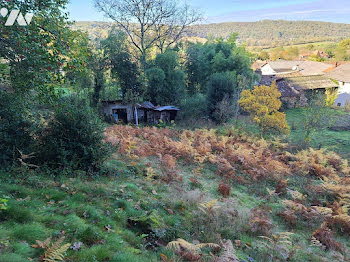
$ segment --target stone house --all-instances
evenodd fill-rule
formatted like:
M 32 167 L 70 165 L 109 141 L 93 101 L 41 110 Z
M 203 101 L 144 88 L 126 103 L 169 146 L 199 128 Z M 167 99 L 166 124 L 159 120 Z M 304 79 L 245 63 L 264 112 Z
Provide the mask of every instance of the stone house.
M 316 91 L 316 90 L 323 93 L 328 89 L 338 87 L 336 83 L 329 78 L 326 71 L 331 69 L 333 65 L 324 63 L 312 61 L 293 61 L 279 60 L 277 61 L 269 62 L 263 65 L 260 70 L 255 71 L 261 75 L 261 80 L 258 84 L 271 85 L 273 81 L 275 81 L 282 95 L 281 100 L 285 107 L 289 108 L 306 106 L 310 97 L 310 94 Z
M 335 102 L 335 105 L 338 106 L 344 107 L 347 103 L 350 103 L 350 63 L 346 63 L 336 67 L 328 73 L 328 77 L 335 80 L 339 83 L 338 96 Z

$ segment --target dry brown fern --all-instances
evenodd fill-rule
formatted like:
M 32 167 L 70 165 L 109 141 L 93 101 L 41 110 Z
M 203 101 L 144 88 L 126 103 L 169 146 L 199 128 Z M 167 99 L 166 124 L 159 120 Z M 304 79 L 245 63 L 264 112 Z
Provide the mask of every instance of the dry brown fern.
M 64 261 L 64 255 L 71 245 L 72 244 L 68 243 L 63 245 L 62 244 L 64 240 L 64 237 L 59 238 L 56 242 L 52 242 L 52 238 L 48 238 L 44 241 L 40 241 L 38 240 L 36 241 L 37 245 L 33 245 L 33 247 L 37 248 L 41 248 L 45 250 L 43 255 L 41 256 L 40 261 L 55 262 L 60 261 Z
M 219 248 L 221 247 L 217 244 L 213 243 L 204 243 L 194 244 L 190 243 L 183 239 L 178 239 L 175 241 L 169 242 L 167 246 L 165 247 L 168 249 L 178 250 L 182 248 L 183 249 L 194 252 L 198 252 L 201 249 L 205 247 L 215 248 Z
M 207 247 L 211 248 L 220 249 L 220 245 L 213 243 L 204 243 L 194 244 L 190 243 L 183 239 L 178 239 L 175 241 L 169 242 L 166 248 L 174 250 L 176 254 L 180 256 L 187 261 L 197 261 L 201 260 L 201 249 Z

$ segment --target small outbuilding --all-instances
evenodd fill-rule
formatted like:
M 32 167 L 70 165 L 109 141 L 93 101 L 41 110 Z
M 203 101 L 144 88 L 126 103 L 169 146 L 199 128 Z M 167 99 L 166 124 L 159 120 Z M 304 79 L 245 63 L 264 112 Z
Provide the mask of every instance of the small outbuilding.
M 103 111 L 106 121 L 110 122 L 119 123 L 129 123 L 133 121 L 134 117 L 133 110 L 133 106 L 129 104 L 123 104 L 122 100 L 104 100 L 106 101 L 102 101 Z
M 158 123 L 159 121 L 160 120 L 164 122 L 168 122 L 175 121 L 177 114 L 180 109 L 174 106 L 159 106 L 161 107 L 156 107 L 151 111 L 152 119 L 150 123 Z
M 110 122 L 127 124 L 128 123 L 141 123 L 158 124 L 160 121 L 167 122 L 175 121 L 177 113 L 180 109 L 174 106 L 155 106 L 150 102 L 148 101 L 134 105 L 132 104 L 125 104 L 120 100 L 113 100 L 109 101 L 102 101 L 104 115 L 106 120 Z

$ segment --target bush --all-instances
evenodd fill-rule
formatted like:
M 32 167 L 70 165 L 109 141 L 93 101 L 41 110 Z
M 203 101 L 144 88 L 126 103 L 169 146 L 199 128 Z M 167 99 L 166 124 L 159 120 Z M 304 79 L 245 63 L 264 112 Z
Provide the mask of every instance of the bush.
M 185 120 L 190 119 L 199 119 L 207 116 L 207 113 L 206 96 L 198 93 L 192 96 L 187 96 L 180 101 L 180 107 L 181 109 L 180 114 L 180 118 Z
M 259 125 L 262 135 L 268 132 L 280 133 L 285 134 L 289 134 L 290 129 L 287 123 L 286 118 L 286 114 L 279 111 L 282 105 L 280 98 L 281 94 L 277 87 L 276 82 L 273 82 L 271 86 L 267 86 L 263 85 L 254 87 L 254 90 L 244 90 L 241 94 L 241 99 L 239 100 L 239 104 L 244 111 L 249 112 L 255 122 Z
M 158 55 L 153 62 L 153 67 L 152 67 L 146 71 L 146 75 L 148 82 L 147 95 L 152 103 L 157 105 L 166 104 L 177 104 L 185 90 L 186 83 L 185 78 L 185 74 L 182 70 L 178 61 L 178 56 L 176 52 L 170 51 L 166 52 Z
M 4 167 L 11 165 L 20 155 L 20 151 L 26 154 L 31 153 L 34 142 L 33 136 L 31 134 L 33 126 L 28 109 L 28 104 L 26 104 L 26 99 L 21 97 L 16 94 L 11 94 L 0 91 L 0 162 L 0 166 Z
M 103 125 L 96 112 L 84 101 L 73 97 L 63 101 L 60 105 L 56 105 L 56 107 L 53 118 L 49 122 L 41 140 L 40 155 L 40 161 L 52 168 L 70 168 L 76 170 L 83 170 L 89 172 L 93 172 L 99 170 L 101 165 L 108 155 L 108 146 L 103 141 Z
M 233 100 L 233 96 L 237 88 L 237 78 L 235 73 L 229 72 L 223 73 L 216 73 L 211 76 L 208 83 L 208 94 L 207 101 L 209 116 L 214 120 L 220 123 L 220 121 L 228 119 L 230 113 L 232 114 L 233 109 L 226 112 L 228 115 L 224 117 L 220 117 L 218 120 L 218 112 L 222 112 L 220 103 L 225 104 L 225 108 L 231 107 Z M 229 102 L 222 102 L 226 100 Z
M 218 187 L 218 192 L 225 198 L 230 196 L 231 191 L 231 187 L 223 182 L 219 184 Z

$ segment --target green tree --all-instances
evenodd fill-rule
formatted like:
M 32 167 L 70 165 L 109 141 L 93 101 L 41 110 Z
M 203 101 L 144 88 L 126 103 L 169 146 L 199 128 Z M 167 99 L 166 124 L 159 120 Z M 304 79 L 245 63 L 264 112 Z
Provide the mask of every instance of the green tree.
M 350 56 L 348 52 L 350 52 L 350 39 L 346 39 L 342 41 L 341 41 L 338 45 L 335 51 L 335 57 L 338 61 L 345 60 L 349 60 L 350 58 Z
M 211 76 L 208 83 L 208 92 L 207 97 L 208 113 L 211 118 L 219 123 L 228 119 L 228 117 L 234 113 L 233 110 L 228 110 L 231 112 L 225 112 L 226 114 L 224 117 L 222 108 L 226 109 L 232 107 L 234 93 L 237 91 L 237 77 L 236 73 L 228 72 L 224 72 L 222 73 L 216 73 Z
M 110 62 L 112 77 L 116 78 L 120 84 L 121 88 L 122 97 L 125 102 L 132 102 L 137 96 L 140 100 L 144 95 L 144 88 L 140 80 L 140 71 L 136 62 L 132 58 L 127 46 L 126 35 L 121 31 L 116 29 L 112 29 L 109 34 L 108 38 L 101 43 L 104 50 L 109 58 Z
M 81 70 L 83 66 L 83 59 L 76 54 L 74 48 L 75 40 L 81 33 L 77 31 L 72 31 L 68 22 L 68 17 L 64 10 L 68 0 L 54 0 L 44 1 L 29 0 L 25 1 L 17 0 L 12 1 L 3 1 L 1 7 L 9 10 L 18 9 L 24 14 L 29 12 L 34 14 L 31 24 L 25 27 L 21 26 L 17 23 L 10 27 L 6 27 L 3 22 L 0 25 L 0 56 L 9 62 L 10 68 L 10 76 L 12 87 L 22 93 L 34 89 L 41 95 L 45 97 L 51 97 L 57 94 L 60 90 L 60 84 L 64 83 L 64 77 L 61 71 L 68 72 L 74 70 Z
M 94 91 L 92 97 L 92 102 L 93 106 L 97 106 L 97 103 L 98 105 L 100 99 L 100 95 L 103 90 L 105 86 L 106 79 L 105 75 L 109 66 L 108 58 L 105 53 L 104 50 L 98 47 L 97 49 L 93 50 L 91 55 L 89 58 L 89 66 L 91 70 L 91 72 L 93 76 L 93 89 Z
M 346 39 L 342 41 L 338 44 L 338 46 L 346 49 L 346 50 L 350 50 L 350 38 L 348 39 Z
M 157 104 L 178 104 L 185 91 L 185 74 L 182 70 L 179 64 L 178 59 L 177 53 L 169 50 L 162 54 L 158 54 L 156 58 L 153 62 L 153 66 L 146 71 L 146 76 L 148 80 L 147 93 L 148 97 L 152 103 Z
M 288 47 L 290 48 L 286 48 L 288 49 L 286 50 L 288 58 L 292 60 L 299 58 L 299 51 L 298 47 Z
M 313 44 L 309 44 L 306 46 L 307 50 L 310 50 L 311 51 L 315 49 L 315 46 Z
M 331 120 L 327 115 L 327 109 L 324 94 L 317 92 L 310 94 L 308 105 L 305 109 L 303 115 L 304 119 L 303 123 L 304 139 L 305 146 L 309 145 L 315 133 L 320 130 L 328 127 Z
M 188 79 L 187 78 L 188 85 L 187 90 L 189 94 L 195 94 L 196 92 L 207 93 L 207 84 L 212 74 L 216 73 L 229 71 L 232 72 L 236 72 L 237 75 L 241 75 L 247 78 L 248 88 L 254 82 L 255 76 L 254 72 L 250 69 L 251 61 L 251 57 L 243 47 L 237 47 L 235 39 L 237 39 L 237 34 L 232 34 L 227 42 L 220 39 L 209 41 L 204 44 L 196 43 L 198 44 L 189 44 L 187 50 L 186 71 Z
M 199 43 L 195 44 L 191 43 L 186 50 L 186 72 L 188 85 L 187 86 L 187 90 L 189 94 L 202 93 L 206 93 L 206 83 L 211 72 L 211 67 L 212 67 L 211 63 L 215 55 L 215 51 L 211 44 L 203 44 Z

